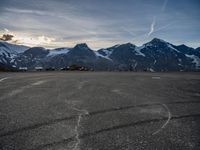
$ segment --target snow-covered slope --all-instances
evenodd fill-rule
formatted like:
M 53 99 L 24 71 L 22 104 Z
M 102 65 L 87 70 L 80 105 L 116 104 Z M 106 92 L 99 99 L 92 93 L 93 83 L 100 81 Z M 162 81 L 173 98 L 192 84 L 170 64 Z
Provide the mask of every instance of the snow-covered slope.
M 21 53 L 28 49 L 29 47 L 21 45 L 17 45 L 8 43 L 0 40 L 0 52 L 3 50 L 9 53 Z
M 104 58 L 109 60 L 113 60 L 109 58 L 109 54 L 107 55 L 103 55 L 101 54 L 97 51 L 95 51 L 96 58 L 97 57 Z
M 49 50 L 49 52 L 48 56 L 52 56 L 51 57 L 62 54 L 66 54 L 71 50 L 68 48 L 59 48 L 57 49 Z
M 61 48 L 50 50 L 40 47 L 27 48 L 29 47 L 15 45 L 4 42 L 0 42 L 0 63 L 7 64 L 11 66 L 22 67 L 34 68 L 35 66 L 52 67 L 58 68 L 65 67 L 71 64 L 77 64 L 85 66 L 89 68 L 105 70 L 131 70 L 138 71 L 136 70 L 144 71 L 142 70 L 155 71 L 200 71 L 200 48 L 195 49 L 185 45 L 181 45 L 177 46 L 163 40 L 156 38 L 147 43 L 146 43 L 139 47 L 133 44 L 129 43 L 122 44 L 113 46 L 108 48 L 104 48 L 97 51 L 94 51 L 88 47 L 86 43 L 78 44 L 72 48 Z
M 191 59 L 192 59 L 192 64 L 193 62 L 198 70 L 200 67 L 200 58 L 198 56 L 185 54 L 186 56 L 187 57 Z
M 17 45 L 8 43 L 0 40 L 0 62 L 6 64 L 11 64 L 14 60 L 16 56 L 20 53 L 22 53 L 29 48 L 29 47 L 21 45 Z

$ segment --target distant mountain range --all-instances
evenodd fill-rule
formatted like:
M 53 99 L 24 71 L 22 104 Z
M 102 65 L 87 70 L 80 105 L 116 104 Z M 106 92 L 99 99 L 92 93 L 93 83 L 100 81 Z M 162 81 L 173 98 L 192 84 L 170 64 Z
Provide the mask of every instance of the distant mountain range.
M 26 46 L 10 44 L 6 42 L 0 41 L 0 67 L 12 68 L 27 67 L 28 69 L 32 69 L 36 67 L 40 67 L 47 68 L 51 67 L 60 68 L 68 66 L 74 64 L 80 65 L 96 70 L 103 70 L 138 71 L 200 71 L 200 47 L 195 49 L 184 45 L 179 45 L 177 46 L 160 39 L 156 38 L 147 43 L 139 47 L 133 44 L 129 43 L 118 45 L 113 46 L 108 48 L 101 49 L 97 51 L 90 49 L 85 43 L 79 44 L 72 48 L 59 48 L 51 50 L 40 47 L 33 47 L 31 48 Z

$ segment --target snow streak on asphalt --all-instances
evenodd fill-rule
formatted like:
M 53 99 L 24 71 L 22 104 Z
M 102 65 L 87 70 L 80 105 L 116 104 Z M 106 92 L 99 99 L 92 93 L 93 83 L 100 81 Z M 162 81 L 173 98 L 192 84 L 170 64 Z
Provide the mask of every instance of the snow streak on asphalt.
M 78 90 L 82 89 L 85 83 L 90 82 L 88 81 L 83 81 L 79 82 L 77 89 L 78 87 Z
M 3 99 L 4 99 L 8 97 L 14 96 L 18 94 L 23 92 L 25 89 L 30 88 L 34 86 L 36 86 L 44 83 L 47 81 L 38 81 L 34 83 L 32 83 L 32 84 L 20 87 L 18 89 L 14 90 L 11 91 L 11 92 L 6 95 L 0 98 Z
M 40 127 L 49 125 L 56 124 L 56 123 L 68 120 L 71 120 L 77 118 L 77 115 L 73 115 L 75 116 L 68 116 L 61 118 L 55 119 L 45 122 L 43 122 L 29 126 L 17 129 L 17 130 L 10 131 L 6 133 L 0 134 L 0 137 L 6 136 L 21 132 L 35 129 L 40 128 Z M 161 104 L 159 103 L 152 103 L 148 104 L 132 105 L 127 106 L 115 107 L 107 109 L 99 110 L 92 112 L 88 112 L 85 110 L 83 110 L 86 114 L 86 111 L 88 114 L 84 116 L 93 116 L 98 114 L 102 114 L 110 112 L 120 111 L 134 108 L 139 107 L 144 108 L 142 107 L 156 106 Z M 199 104 L 200 102 L 198 101 L 178 101 L 176 102 L 170 102 L 166 104 L 169 104 L 173 105 L 178 104 Z M 76 108 L 72 108 L 75 110 L 80 112 L 80 110 Z M 164 120 L 166 120 L 165 118 Z
M 168 118 L 166 122 L 162 125 L 163 126 L 152 134 L 153 135 L 154 135 L 158 133 L 163 129 L 164 129 L 169 122 L 171 118 L 171 116 L 172 116 L 170 111 L 166 104 L 162 104 L 162 105 L 166 110 L 168 114 Z
M 38 81 L 34 83 L 31 84 L 34 86 L 42 84 L 46 82 L 47 81 Z
M 124 93 L 120 91 L 122 90 L 116 89 L 114 89 L 110 91 L 113 91 L 111 92 L 121 95 Z
M 73 150 L 79 150 L 80 149 L 79 147 L 80 141 L 81 143 L 80 138 L 79 129 L 81 125 L 81 121 L 83 116 L 88 115 L 89 115 L 89 112 L 86 110 L 81 110 L 74 107 L 73 108 L 73 109 L 81 113 L 78 115 L 77 123 L 75 127 L 75 136 L 76 142 L 74 147 Z
M 9 78 L 7 77 L 0 79 L 0 83 L 1 82 L 5 80 Z
M 86 115 L 89 115 L 89 112 L 88 111 L 83 109 L 79 109 L 74 106 L 72 106 L 72 109 L 78 112 L 79 112 L 79 113 L 77 121 L 75 128 L 75 138 L 76 142 L 73 148 L 73 150 L 77 150 L 81 149 L 79 147 L 81 140 L 80 141 L 80 136 L 79 131 L 81 126 L 81 122 L 82 118 Z M 83 88 L 84 84 L 88 82 L 89 81 L 81 81 L 83 82 L 79 82 L 77 89 L 80 90 Z

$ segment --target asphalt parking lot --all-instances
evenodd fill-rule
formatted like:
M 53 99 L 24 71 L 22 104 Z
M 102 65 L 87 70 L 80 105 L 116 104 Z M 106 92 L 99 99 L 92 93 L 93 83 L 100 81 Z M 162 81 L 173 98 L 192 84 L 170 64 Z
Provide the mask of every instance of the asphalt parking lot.
M 0 73 L 0 149 L 3 150 L 105 150 L 187 150 L 196 150 L 200 149 L 200 73 L 148 73 L 114 72 L 34 72 L 28 73 Z

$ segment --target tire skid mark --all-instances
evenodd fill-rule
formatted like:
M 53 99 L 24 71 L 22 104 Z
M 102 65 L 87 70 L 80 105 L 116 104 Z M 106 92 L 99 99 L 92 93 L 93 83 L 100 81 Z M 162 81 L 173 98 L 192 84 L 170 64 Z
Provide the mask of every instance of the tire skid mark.
M 59 141 L 55 141 L 51 143 L 49 143 L 42 145 L 37 146 L 34 148 L 26 149 L 29 150 L 39 150 L 44 148 L 51 147 L 65 143 L 67 143 L 71 142 L 75 140 L 75 137 L 71 137 L 71 138 L 64 139 Z
M 9 131 L 5 133 L 0 134 L 0 137 L 2 137 L 14 134 L 20 132 L 26 131 L 27 130 L 31 130 L 42 127 L 43 126 L 45 126 L 55 124 L 59 122 L 75 119 L 77 118 L 77 115 L 73 115 L 75 116 L 69 116 L 62 118 L 52 120 L 36 124 L 30 126 L 24 127 L 11 131 Z M 99 114 L 103 114 L 105 113 L 117 111 L 129 109 L 140 107 L 142 108 L 143 107 L 154 106 L 161 105 L 161 103 L 152 103 L 148 104 L 144 104 L 128 106 L 120 107 L 116 107 L 108 109 L 100 110 L 91 112 L 87 112 L 89 113 L 84 115 L 87 117 L 92 116 Z M 186 101 L 182 102 L 180 101 L 176 101 L 178 102 L 164 103 L 167 104 L 185 104 L 196 103 L 200 103 L 200 101 Z
M 124 110 L 133 108 L 138 107 L 143 107 L 154 106 L 163 105 L 160 103 L 150 103 L 146 104 L 132 105 L 119 107 L 115 107 L 108 109 L 100 110 L 92 112 L 89 112 L 90 115 L 94 115 L 104 113 L 115 111 Z M 177 102 L 169 102 L 164 104 L 185 104 L 196 103 L 200 103 L 200 101 L 181 101 L 183 102 L 179 101 L 175 101 Z
M 107 128 L 101 129 L 90 133 L 86 133 L 79 136 L 80 139 L 87 138 L 85 137 L 95 136 L 102 133 L 111 131 L 125 128 L 132 127 L 145 124 L 151 123 L 154 122 L 152 123 L 163 121 L 164 121 L 168 118 L 163 118 L 161 119 L 152 119 L 146 120 L 125 124 L 114 126 Z M 34 148 L 28 150 L 37 150 L 42 149 L 48 147 L 56 146 L 60 144 L 66 144 L 70 142 L 72 142 L 76 140 L 76 136 L 72 136 L 72 137 L 58 141 L 52 142 L 53 143 L 49 143 L 42 145 L 40 145 Z M 185 118 L 200 117 L 200 114 L 187 114 L 189 115 L 172 116 L 171 119 L 172 120 L 182 119 Z M 133 142 L 123 145 L 124 146 L 131 144 Z M 117 149 L 115 148 L 117 147 L 113 148 L 113 150 Z
M 106 132 L 114 130 L 121 129 L 129 127 L 134 126 L 145 124 L 155 122 L 165 121 L 165 120 L 169 118 L 167 117 L 168 118 L 164 117 L 160 119 L 156 119 L 156 118 L 154 119 L 144 120 L 136 122 L 133 122 L 126 124 L 119 125 L 107 128 L 106 128 L 99 130 L 98 130 L 94 132 L 83 134 L 79 137 L 82 138 L 83 138 L 99 134 L 99 133 Z M 185 115 L 175 116 L 171 117 L 171 120 L 175 120 L 180 119 L 194 117 L 200 117 L 200 114 L 188 114 L 190 115 Z
M 193 116 L 193 118 L 197 117 L 195 118 L 200 117 L 200 114 L 192 114 L 190 115 L 177 116 L 173 116 L 171 119 L 171 120 L 175 120 L 187 118 L 192 118 Z M 110 149 L 111 150 L 120 150 L 125 147 L 135 142 L 129 142 L 127 143 L 122 145 L 116 146 L 115 147 Z M 148 136 L 150 136 L 154 135 L 152 134 L 150 135 Z
M 1 137 L 7 136 L 15 134 L 19 132 L 28 131 L 26 130 L 31 130 L 39 128 L 43 126 L 45 126 L 53 124 L 64 121 L 71 120 L 76 118 L 76 116 L 72 116 L 68 117 L 62 118 L 52 120 L 45 122 L 37 124 L 34 124 L 34 125 L 21 128 L 11 131 L 5 132 L 7 133 L 0 134 L 0 138 Z

